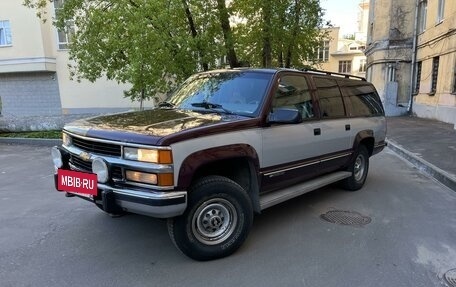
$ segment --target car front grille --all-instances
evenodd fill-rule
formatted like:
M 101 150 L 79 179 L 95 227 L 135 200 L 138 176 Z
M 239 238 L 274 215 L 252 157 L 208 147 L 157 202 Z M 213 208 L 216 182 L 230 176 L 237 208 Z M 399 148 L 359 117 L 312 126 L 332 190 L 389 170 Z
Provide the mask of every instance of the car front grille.
M 95 154 L 111 156 L 120 157 L 121 155 L 121 146 L 119 145 L 94 141 L 89 140 L 76 137 L 72 137 L 72 144 L 77 147 L 87 152 Z
M 79 171 L 92 173 L 92 164 L 90 161 L 86 161 L 76 156 L 72 155 L 71 154 L 69 162 L 74 169 Z M 118 166 L 111 166 L 110 169 L 110 173 L 113 180 L 124 180 L 122 168 Z

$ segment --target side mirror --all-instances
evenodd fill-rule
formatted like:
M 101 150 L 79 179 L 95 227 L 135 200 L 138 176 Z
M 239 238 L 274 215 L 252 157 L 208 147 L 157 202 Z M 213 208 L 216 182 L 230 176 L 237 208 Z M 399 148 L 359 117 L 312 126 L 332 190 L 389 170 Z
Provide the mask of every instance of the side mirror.
M 294 109 L 284 108 L 275 108 L 269 115 L 268 119 L 269 123 L 291 124 L 294 124 L 302 122 L 302 117 L 298 110 Z

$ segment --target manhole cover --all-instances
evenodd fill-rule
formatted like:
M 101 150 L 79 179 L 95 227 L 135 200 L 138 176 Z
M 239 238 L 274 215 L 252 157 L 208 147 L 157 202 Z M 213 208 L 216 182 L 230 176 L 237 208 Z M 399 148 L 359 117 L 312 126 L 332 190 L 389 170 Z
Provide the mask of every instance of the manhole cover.
M 321 215 L 321 218 L 329 222 L 343 225 L 358 226 L 363 226 L 368 224 L 371 222 L 371 218 L 367 216 L 365 216 L 357 212 L 351 211 L 331 210 Z
M 448 284 L 452 287 L 456 287 L 456 269 L 454 269 L 447 271 L 444 275 L 444 277 Z

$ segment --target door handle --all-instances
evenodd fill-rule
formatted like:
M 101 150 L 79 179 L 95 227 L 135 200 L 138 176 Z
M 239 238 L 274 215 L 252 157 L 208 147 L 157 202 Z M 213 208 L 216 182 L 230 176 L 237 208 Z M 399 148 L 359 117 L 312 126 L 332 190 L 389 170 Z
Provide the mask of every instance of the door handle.
M 350 124 L 346 124 L 345 126 L 345 130 L 348 131 L 352 128 L 351 127 Z
M 314 130 L 314 134 L 315 136 L 320 135 L 321 135 L 321 129 L 319 128 L 315 128 Z

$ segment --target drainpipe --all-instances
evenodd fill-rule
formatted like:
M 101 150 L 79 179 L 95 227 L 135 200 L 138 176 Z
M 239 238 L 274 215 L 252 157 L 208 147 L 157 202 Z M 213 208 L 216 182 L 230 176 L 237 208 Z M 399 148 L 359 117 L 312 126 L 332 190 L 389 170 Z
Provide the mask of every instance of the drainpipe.
M 416 67 L 415 69 L 416 64 L 417 52 L 417 29 L 418 25 L 419 7 L 420 0 L 416 0 L 415 11 L 414 27 L 413 34 L 412 56 L 411 67 L 411 79 L 410 84 L 411 82 L 410 93 L 410 98 L 407 110 L 407 111 L 410 115 L 412 112 L 413 99 L 414 89 L 416 85 L 415 81 L 416 81 L 415 73 Z

